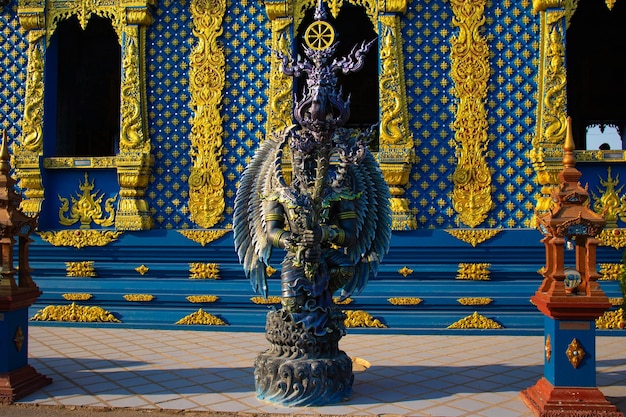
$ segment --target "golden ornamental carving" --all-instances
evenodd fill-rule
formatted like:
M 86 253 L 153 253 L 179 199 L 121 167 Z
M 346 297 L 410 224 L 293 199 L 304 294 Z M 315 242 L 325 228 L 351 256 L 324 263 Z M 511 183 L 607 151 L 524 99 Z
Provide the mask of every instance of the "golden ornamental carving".
M 179 233 L 191 240 L 204 246 L 208 243 L 215 241 L 222 237 L 232 230 L 180 230 Z
M 121 107 L 121 113 L 122 119 L 119 149 L 136 149 L 148 146 L 149 153 L 149 144 L 145 142 L 144 132 L 142 127 L 141 96 L 141 83 L 139 73 L 140 59 L 138 51 L 138 33 L 136 28 L 126 30 L 124 53 L 122 61 Z
M 122 297 L 127 301 L 132 302 L 148 302 L 152 301 L 155 297 L 154 295 L 148 294 L 127 294 Z
M 43 116 L 44 110 L 43 105 L 44 101 L 44 63 L 41 43 L 30 43 L 28 53 L 28 58 L 26 88 L 27 94 L 24 107 L 24 112 L 22 120 L 22 136 L 18 146 L 25 151 L 31 152 L 39 154 L 43 148 Z
M 94 265 L 94 261 L 74 261 L 70 262 L 66 262 L 66 276 L 71 277 L 96 277 L 97 275 Z
M 447 327 L 449 329 L 499 329 L 503 326 L 497 322 L 475 312 L 473 314 L 466 317 L 454 323 Z
M 92 193 L 95 186 L 95 180 L 90 183 L 87 172 L 84 173 L 84 182 L 79 184 L 79 188 L 82 194 L 77 193 L 77 198 L 71 197 L 71 209 L 69 200 L 59 195 L 58 197 L 62 204 L 59 210 L 59 221 L 61 225 L 70 226 L 80 221 L 80 228 L 85 229 L 89 228 L 92 222 L 98 225 L 105 227 L 112 226 L 114 223 L 115 210 L 114 205 L 117 195 L 107 199 L 104 203 L 104 211 L 109 215 L 103 218 L 102 201 L 105 195 L 98 190 Z M 66 217 L 67 211 L 70 211 L 70 218 Z
M 344 322 L 346 328 L 364 327 L 371 328 L 386 328 L 388 327 L 379 320 L 375 318 L 368 313 L 364 311 L 360 310 L 346 310 L 342 312 L 346 315 Z
M 135 268 L 135 272 L 136 271 L 141 275 L 143 276 L 144 275 L 149 271 L 149 268 L 143 264 L 138 267 Z
M 250 300 L 255 304 L 269 305 L 270 304 L 280 304 L 281 302 L 281 297 L 279 296 L 270 296 L 266 297 L 254 296 L 256 297 L 251 297 Z
M 271 54 L 270 61 L 269 92 L 269 104 L 267 110 L 267 117 L 266 132 L 269 133 L 286 129 L 292 124 L 293 94 L 292 96 L 293 84 L 292 77 L 285 75 L 281 68 L 282 62 L 277 54 Z M 293 40 L 291 34 L 291 19 L 277 19 L 271 21 L 272 27 L 272 50 L 279 51 L 288 56 Z
M 194 303 L 212 303 L 216 302 L 219 298 L 218 296 L 212 295 L 194 295 L 190 296 L 185 297 L 189 302 Z
M 386 300 L 392 305 L 405 306 L 411 306 L 420 304 L 423 300 L 421 298 L 413 297 L 393 297 Z
M 456 299 L 458 303 L 465 306 L 486 305 L 490 304 L 493 300 L 491 298 L 485 297 L 463 297 L 463 298 Z
M 600 270 L 599 272 L 602 277 L 598 280 L 617 281 L 621 278 L 619 277 L 625 272 L 624 264 L 620 263 L 600 263 L 598 265 Z
M 24 344 L 26 338 L 22 329 L 19 325 L 18 326 L 15 333 L 13 341 L 17 351 L 19 352 Z
M 463 280 L 475 280 L 479 281 L 490 280 L 490 273 L 489 269 L 492 265 L 489 263 L 459 263 L 458 268 L 456 279 Z
M 340 10 L 344 2 L 357 6 L 364 7 L 367 15 L 372 23 L 374 30 L 378 31 L 377 23 L 378 17 L 378 0 L 323 0 L 323 1 L 336 19 L 339 14 Z M 316 6 L 319 0 L 295 0 L 293 8 L 293 18 L 295 27 L 298 28 L 307 10 Z
M 481 27 L 485 22 L 484 11 L 486 0 L 451 0 L 454 16 L 451 23 L 459 28 L 459 34 L 451 38 L 451 76 L 454 82 L 454 91 L 458 101 L 455 119 L 453 123 L 457 145 L 456 155 L 459 160 L 452 177 L 454 184 L 452 199 L 454 209 L 459 215 L 459 221 L 474 228 L 485 220 L 488 212 L 493 209 L 491 175 L 485 157 L 488 147 L 488 123 L 485 102 L 490 74 L 489 57 L 489 50 L 486 38 L 481 33 Z
M 353 301 L 353 299 L 348 297 L 342 300 L 341 301 L 340 297 L 333 297 L 333 303 L 337 305 L 348 305 L 352 303 Z
M 454 237 L 462 241 L 470 244 L 474 247 L 492 238 L 502 231 L 499 229 L 450 229 L 445 231 Z
M 67 293 L 62 295 L 62 296 L 65 300 L 72 301 L 86 301 L 92 298 L 92 294 L 86 293 Z
M 122 322 L 111 313 L 98 306 L 83 306 L 73 303 L 69 305 L 48 306 L 37 312 L 30 320 L 35 321 L 49 321 L 72 322 L 111 322 L 118 323 Z
M 609 297 L 609 303 L 613 306 L 620 306 L 624 304 L 624 298 L 622 297 Z
M 568 359 L 574 368 L 578 367 L 582 361 L 586 353 L 576 338 L 574 338 L 567 348 L 566 353 Z
M 540 55 L 538 87 L 537 133 L 532 142 L 533 147 L 529 154 L 541 190 L 537 198 L 536 209 L 537 213 L 543 213 L 550 209 L 552 202 L 551 195 L 552 189 L 559 183 L 557 175 L 562 169 L 562 156 L 567 126 L 567 108 L 566 93 L 567 75 L 565 65 L 565 37 L 566 15 L 562 9 L 552 9 L 552 7 L 562 7 L 559 3 L 541 6 L 540 21 Z
M 190 55 L 189 87 L 191 96 L 190 106 L 194 114 L 191 124 L 191 147 L 190 154 L 192 165 L 188 182 L 189 186 L 189 207 L 191 220 L 202 227 L 209 228 L 222 220 L 225 207 L 224 192 L 224 176 L 220 164 L 222 157 L 222 138 L 223 134 L 222 119 L 220 112 L 225 79 L 225 57 L 223 48 L 216 39 L 222 34 L 222 22 L 226 8 L 226 0 L 215 0 L 211 2 L 192 0 L 190 7 L 194 25 L 194 33 L 197 38 L 197 44 Z
M 544 350 L 545 352 L 546 362 L 549 363 L 551 359 L 552 351 L 552 349 L 551 338 L 549 334 L 546 336 Z
M 266 273 L 268 277 L 270 277 L 278 270 L 270 265 L 269 264 L 266 268 Z
M 599 177 L 600 184 L 604 189 L 597 186 L 598 196 L 592 190 L 591 195 L 594 198 L 593 209 L 596 213 L 602 214 L 605 219 L 607 228 L 616 228 L 618 219 L 622 221 L 626 221 L 626 195 L 622 194 L 623 185 L 619 186 L 619 174 L 613 179 L 611 174 L 612 170 L 610 165 L 607 169 L 607 176 L 606 180 Z
M 66 230 L 60 231 L 38 232 L 39 236 L 45 241 L 55 246 L 67 246 L 74 247 L 79 249 L 84 247 L 99 246 L 105 246 L 112 242 L 116 241 L 117 239 L 122 233 L 121 231 L 103 230 Z
M 116 156 L 105 156 L 103 157 L 54 157 L 44 158 L 44 168 L 49 169 L 66 169 L 77 168 L 81 169 L 90 168 L 116 168 Z
M 225 326 L 226 324 L 223 320 L 218 317 L 199 309 L 199 310 L 178 320 L 175 324 L 180 325 L 200 325 L 221 326 Z
M 600 242 L 600 246 L 609 246 L 619 250 L 626 247 L 626 229 L 622 229 L 618 228 L 610 229 L 605 228 L 601 232 L 597 237 Z
M 189 263 L 190 279 L 219 279 L 219 264 L 215 263 Z
M 405 266 L 396 272 L 400 273 L 399 274 L 406 278 L 408 276 L 412 274 L 413 274 L 414 271 L 406 266 Z
M 625 323 L 624 312 L 622 308 L 617 309 L 619 310 L 609 311 L 605 312 L 602 316 L 595 320 L 595 325 L 596 329 L 625 329 Z

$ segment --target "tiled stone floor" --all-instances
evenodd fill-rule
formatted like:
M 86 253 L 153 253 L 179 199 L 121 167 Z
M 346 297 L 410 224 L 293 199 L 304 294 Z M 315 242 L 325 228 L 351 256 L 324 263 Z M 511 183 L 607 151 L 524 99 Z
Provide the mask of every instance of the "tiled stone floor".
M 533 416 L 520 399 L 520 391 L 533 385 L 543 374 L 543 338 L 539 336 L 471 336 L 375 335 L 349 334 L 341 340 L 341 348 L 350 356 L 369 362 L 370 368 L 355 373 L 354 393 L 350 399 L 340 404 L 312 408 L 285 408 L 259 401 L 255 395 L 253 365 L 256 355 L 269 347 L 263 333 L 176 330 L 172 331 L 101 328 L 30 326 L 29 363 L 39 372 L 54 379 L 52 384 L 18 401 L 18 405 L 27 404 L 249 413 L 376 416 L 383 415 L 500 417 Z M 597 338 L 597 380 L 599 388 L 620 411 L 626 411 L 626 339 L 621 336 L 602 336 Z

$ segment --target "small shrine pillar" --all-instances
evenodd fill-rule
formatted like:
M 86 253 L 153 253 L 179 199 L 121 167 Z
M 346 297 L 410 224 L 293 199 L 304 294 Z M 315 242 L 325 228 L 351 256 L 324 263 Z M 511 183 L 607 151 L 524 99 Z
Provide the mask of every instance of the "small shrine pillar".
M 555 204 L 549 211 L 538 218 L 539 228 L 545 237 L 541 240 L 545 244 L 546 264 L 542 273 L 544 280 L 531 300 L 545 316 L 544 338 L 544 376 L 533 386 L 521 392 L 521 398 L 536 416 L 545 417 L 558 416 L 563 417 L 586 416 L 623 417 L 616 407 L 608 402 L 596 384 L 595 320 L 612 306 L 596 280 L 600 277 L 596 269 L 596 250 L 599 241 L 595 238 L 605 226 L 604 218 L 588 208 L 588 191 L 579 184 L 581 173 L 575 167 L 574 144 L 568 119 L 568 131 L 564 146 L 563 169 L 558 175 L 559 183 L 551 195 Z M 575 246 L 574 265 L 566 266 L 566 250 Z
M 31 278 L 28 260 L 28 247 L 31 241 L 29 235 L 36 229 L 37 219 L 26 216 L 19 208 L 21 199 L 14 189 L 15 182 L 10 175 L 9 157 L 6 132 L 3 132 L 0 153 L 0 404 L 8 404 L 31 393 L 52 382 L 50 378 L 40 374 L 28 363 L 28 309 L 42 293 Z M 18 269 L 14 268 L 14 251 L 17 243 Z

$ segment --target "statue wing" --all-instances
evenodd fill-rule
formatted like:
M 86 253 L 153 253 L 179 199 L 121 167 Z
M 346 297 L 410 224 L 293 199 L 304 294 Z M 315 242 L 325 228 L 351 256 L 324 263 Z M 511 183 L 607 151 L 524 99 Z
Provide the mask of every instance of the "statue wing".
M 234 246 L 239 259 L 255 293 L 260 294 L 267 298 L 268 293 L 266 268 L 272 253 L 272 246 L 267 237 L 263 197 L 277 189 L 275 188 L 285 181 L 282 177 L 282 148 L 287 136 L 287 132 L 273 135 L 260 145 L 251 161 L 242 174 L 235 199 L 233 218 Z
M 369 279 L 376 277 L 382 259 L 389 249 L 391 238 L 391 228 L 392 222 L 390 202 L 390 193 L 379 166 L 371 152 L 366 151 L 364 158 L 357 164 L 351 166 L 351 172 L 355 192 L 361 194 L 354 201 L 357 225 L 356 231 L 357 235 L 357 240 L 354 246 L 347 248 L 347 254 L 355 266 L 355 272 L 352 278 L 342 289 L 341 300 L 351 296 L 353 292 L 359 293 L 366 286 Z

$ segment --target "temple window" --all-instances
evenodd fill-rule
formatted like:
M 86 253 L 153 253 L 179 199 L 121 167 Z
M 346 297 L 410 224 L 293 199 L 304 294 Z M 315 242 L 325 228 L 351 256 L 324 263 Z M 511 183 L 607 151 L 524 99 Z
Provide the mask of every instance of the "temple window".
M 573 133 L 576 149 L 598 150 L 601 143 L 608 143 L 612 150 L 625 148 L 623 140 L 626 118 L 626 56 L 623 52 L 626 48 L 626 27 L 623 23 L 626 19 L 626 3 L 616 2 L 610 10 L 604 1 L 580 0 L 567 30 L 567 47 L 566 51 L 568 115 L 572 117 Z M 599 132 L 608 137 L 597 144 Z M 619 140 L 615 141 L 615 135 L 622 136 Z

